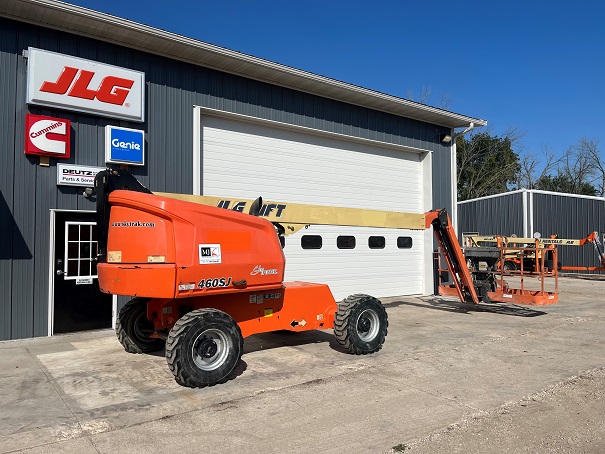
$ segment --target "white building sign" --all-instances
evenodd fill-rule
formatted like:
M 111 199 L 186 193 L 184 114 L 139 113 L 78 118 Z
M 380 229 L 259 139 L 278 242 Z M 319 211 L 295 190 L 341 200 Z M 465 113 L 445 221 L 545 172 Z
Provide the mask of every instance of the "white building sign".
M 27 96 L 27 103 L 89 113 L 90 114 L 142 122 L 144 121 L 144 101 L 145 73 L 56 53 L 29 47 L 28 51 Z
M 94 179 L 97 173 L 105 169 L 102 167 L 96 167 L 68 164 L 57 164 L 57 185 L 78 186 L 93 188 L 94 186 Z

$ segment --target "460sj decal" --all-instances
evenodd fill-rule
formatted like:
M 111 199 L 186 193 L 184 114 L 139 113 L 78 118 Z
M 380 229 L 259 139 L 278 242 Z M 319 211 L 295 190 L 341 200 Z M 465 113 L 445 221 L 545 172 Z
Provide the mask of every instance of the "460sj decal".
M 220 278 L 214 278 L 202 279 L 198 284 L 198 288 L 205 288 L 209 289 L 214 288 L 223 288 L 231 286 L 232 278 L 230 277 L 222 277 Z

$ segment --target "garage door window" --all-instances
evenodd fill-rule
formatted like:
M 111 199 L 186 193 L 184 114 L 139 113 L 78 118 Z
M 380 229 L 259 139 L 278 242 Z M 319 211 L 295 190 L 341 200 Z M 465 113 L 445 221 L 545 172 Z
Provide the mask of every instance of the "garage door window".
M 301 247 L 304 249 L 321 249 L 322 247 L 322 237 L 318 235 L 303 235 L 301 239 Z
M 385 237 L 381 236 L 370 236 L 368 239 L 368 245 L 370 249 L 384 249 L 385 247 Z
M 408 249 L 412 248 L 412 238 L 410 237 L 398 237 L 397 240 L 397 247 L 401 249 Z
M 337 239 L 337 245 L 338 249 L 354 249 L 356 245 L 356 240 L 354 236 L 338 236 Z

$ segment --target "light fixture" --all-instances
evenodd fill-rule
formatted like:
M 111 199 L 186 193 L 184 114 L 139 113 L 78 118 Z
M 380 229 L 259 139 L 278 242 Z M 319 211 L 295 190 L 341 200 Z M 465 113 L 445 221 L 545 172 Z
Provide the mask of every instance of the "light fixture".
M 442 134 L 440 137 L 442 143 L 450 143 L 452 139 L 452 136 L 448 134 Z

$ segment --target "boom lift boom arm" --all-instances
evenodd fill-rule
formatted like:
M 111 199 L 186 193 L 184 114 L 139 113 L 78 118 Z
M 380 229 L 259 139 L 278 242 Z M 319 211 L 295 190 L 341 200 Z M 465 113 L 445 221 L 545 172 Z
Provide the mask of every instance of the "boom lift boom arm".
M 434 210 L 426 213 L 426 228 L 433 227 L 433 230 L 453 280 L 459 298 L 463 302 L 478 304 L 479 300 L 472 279 L 471 274 L 462 251 L 448 215 L 443 208 L 442 210 Z

